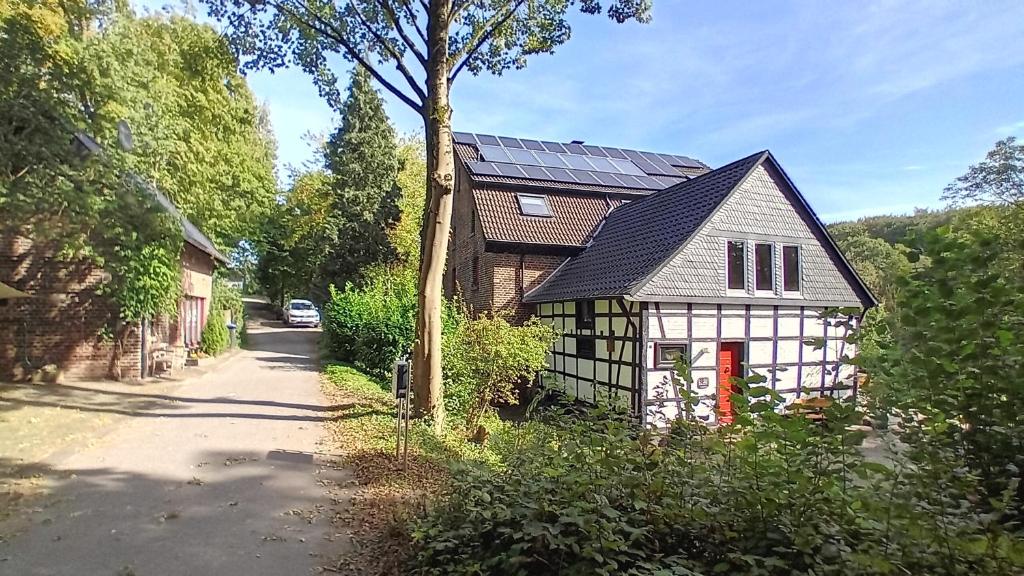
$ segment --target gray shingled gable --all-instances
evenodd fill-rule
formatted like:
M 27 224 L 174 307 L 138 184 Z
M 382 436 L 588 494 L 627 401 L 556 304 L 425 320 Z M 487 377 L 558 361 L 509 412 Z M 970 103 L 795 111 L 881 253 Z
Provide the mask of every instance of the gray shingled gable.
M 589 246 L 580 254 L 568 260 L 543 283 L 524 297 L 525 302 L 539 302 L 584 299 L 612 296 L 633 296 L 686 246 L 689 241 L 758 167 L 767 161 L 783 180 L 782 191 L 820 244 L 822 259 L 831 261 L 865 307 L 877 305 L 877 301 L 846 259 L 822 223 L 773 156 L 765 150 L 693 179 L 616 209 L 611 212 Z
M 584 299 L 625 295 L 657 269 L 701 226 L 748 174 L 768 156 L 768 152 L 760 152 L 620 207 L 611 211 L 591 243 L 582 253 L 570 259 L 539 286 L 524 297 L 524 302 L 537 302 Z

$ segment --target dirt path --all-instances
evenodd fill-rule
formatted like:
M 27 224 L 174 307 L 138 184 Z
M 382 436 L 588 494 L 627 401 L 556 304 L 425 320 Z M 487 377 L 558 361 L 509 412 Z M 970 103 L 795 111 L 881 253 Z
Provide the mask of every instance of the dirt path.
M 215 371 L 164 393 L 147 394 L 144 387 L 127 399 L 124 392 L 111 393 L 109 410 L 118 410 L 125 401 L 133 406 L 116 429 L 78 453 L 55 456 L 37 466 L 40 474 L 50 480 L 52 495 L 31 512 L 29 530 L 0 545 L 0 575 L 219 575 L 301 575 L 314 573 L 345 541 L 331 532 L 332 501 L 327 488 L 347 483 L 348 475 L 326 464 L 330 456 L 317 452 L 327 419 L 344 418 L 343 407 L 328 406 L 320 391 L 316 351 L 317 330 L 287 329 L 269 321 L 250 330 L 250 346 Z

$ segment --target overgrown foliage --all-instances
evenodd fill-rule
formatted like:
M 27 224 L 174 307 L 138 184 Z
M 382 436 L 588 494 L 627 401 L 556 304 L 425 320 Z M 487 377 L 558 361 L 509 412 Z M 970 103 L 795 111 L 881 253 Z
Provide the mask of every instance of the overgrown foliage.
M 230 313 L 230 319 L 240 331 L 243 326 L 243 303 L 239 291 L 228 285 L 221 278 L 214 278 L 213 292 L 209 308 L 209 314 L 201 336 L 201 351 L 210 356 L 216 356 L 227 350 L 230 345 L 230 334 L 227 327 L 228 320 L 225 316 L 225 312 Z
M 323 301 L 328 298 L 328 285 L 358 284 L 364 271 L 374 265 L 389 265 L 398 259 L 393 231 L 401 215 L 409 212 L 398 205 L 401 199 L 422 196 L 423 182 L 409 182 L 409 174 L 422 173 L 423 159 L 405 153 L 399 154 L 399 144 L 384 109 L 383 101 L 364 72 L 355 69 L 340 112 L 341 122 L 325 142 L 317 144 L 318 161 L 292 174 L 292 185 L 282 196 L 273 216 L 275 222 L 268 222 L 258 251 L 261 255 L 256 275 L 271 297 L 282 302 L 288 295 Z
M 515 404 L 518 400 L 516 385 L 529 382 L 537 372 L 544 368 L 547 354 L 556 336 L 552 327 L 532 318 L 520 326 L 512 326 L 503 316 L 486 314 L 476 319 L 466 319 L 450 325 L 450 335 L 446 333 L 443 349 L 445 365 L 446 409 L 464 415 L 466 428 L 471 432 L 475 432 L 482 416 L 490 410 L 493 403 Z
M 416 300 L 416 279 L 414 270 L 397 267 L 382 267 L 366 273 L 364 282 L 358 286 L 350 284 L 340 291 L 330 286 L 330 298 L 324 308 L 323 327 L 328 350 L 335 359 L 352 364 L 376 378 L 385 379 L 389 377 L 392 364 L 398 357 L 409 353 L 413 342 Z
M 209 356 L 217 356 L 226 350 L 229 345 L 229 333 L 221 310 L 211 313 L 201 335 L 200 350 L 205 354 Z
M 119 319 L 131 322 L 175 311 L 180 282 L 181 223 L 160 207 L 148 182 L 156 182 L 195 223 L 206 229 L 222 247 L 230 246 L 251 229 L 249 218 L 257 215 L 273 194 L 273 143 L 265 137 L 253 100 L 223 40 L 211 28 L 180 17 L 136 17 L 124 3 L 109 1 L 2 0 L 0 10 L 0 168 L 0 236 L 27 235 L 39 250 L 70 261 L 85 259 L 103 268 L 110 278 L 101 289 L 119 304 Z M 122 152 L 116 124 L 125 119 L 133 129 L 135 147 Z
M 956 459 L 897 457 L 887 465 L 866 460 L 858 448 L 864 434 L 851 428 L 860 418 L 850 406 L 837 403 L 827 409 L 823 425 L 779 413 L 776 393 L 752 379 L 740 384 L 746 394 L 736 397 L 737 416 L 734 425 L 715 430 L 680 420 L 667 438 L 661 438 L 607 409 L 558 414 L 555 429 L 530 429 L 503 467 L 464 466 L 455 472 L 445 497 L 413 524 L 416 553 L 407 566 L 410 574 L 588 574 L 668 575 L 713 574 L 776 575 L 805 574 L 1007 574 L 1024 566 L 1024 545 L 1003 524 L 962 498 L 978 489 L 978 479 L 959 470 Z

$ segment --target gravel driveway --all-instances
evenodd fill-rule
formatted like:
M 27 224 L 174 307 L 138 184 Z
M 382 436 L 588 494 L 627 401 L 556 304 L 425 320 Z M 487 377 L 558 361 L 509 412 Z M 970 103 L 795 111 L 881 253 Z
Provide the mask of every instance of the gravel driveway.
M 345 415 L 327 404 L 320 391 L 317 355 L 318 330 L 285 328 L 272 321 L 251 328 L 249 347 L 214 371 L 164 393 L 148 394 L 144 385 L 130 398 L 110 398 L 134 402 L 135 407 L 112 432 L 77 453 L 59 455 L 37 465 L 39 473 L 51 483 L 51 495 L 29 513 L 29 529 L 0 545 L 0 574 L 81 576 L 252 575 L 303 575 L 316 572 L 346 539 L 331 532 L 330 521 L 337 507 L 327 490 L 347 483 L 349 475 L 329 465 L 330 457 L 317 452 L 325 421 Z M 344 501 L 344 489 L 333 492 Z

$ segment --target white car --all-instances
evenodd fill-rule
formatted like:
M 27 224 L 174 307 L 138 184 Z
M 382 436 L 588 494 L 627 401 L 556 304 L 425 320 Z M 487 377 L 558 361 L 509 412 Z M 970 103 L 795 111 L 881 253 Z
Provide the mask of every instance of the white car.
M 284 309 L 283 319 L 285 324 L 294 326 L 303 325 L 315 327 L 319 327 L 321 322 L 320 315 L 315 306 L 310 300 L 294 299 L 288 302 Z

